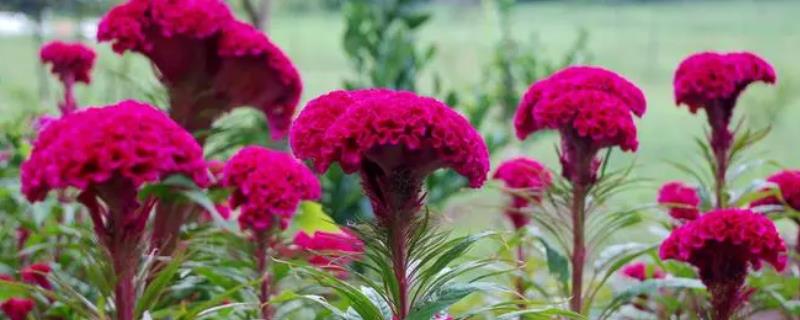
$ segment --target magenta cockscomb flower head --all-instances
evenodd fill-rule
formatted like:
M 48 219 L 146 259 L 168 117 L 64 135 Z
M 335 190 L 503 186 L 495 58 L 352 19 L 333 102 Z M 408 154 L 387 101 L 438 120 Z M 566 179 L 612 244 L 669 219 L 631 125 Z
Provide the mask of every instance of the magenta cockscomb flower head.
M 293 125 L 290 140 L 293 150 L 298 157 L 312 160 L 319 171 L 325 171 L 333 163 L 338 163 L 346 173 L 360 172 L 365 189 L 370 197 L 377 217 L 384 218 L 397 214 L 413 214 L 420 205 L 419 197 L 424 178 L 439 168 L 451 168 L 468 179 L 471 187 L 479 187 L 485 181 L 489 167 L 488 150 L 482 138 L 466 119 L 441 102 L 409 92 L 380 89 L 368 89 L 352 91 L 335 91 L 317 98 L 308 104 Z
M 564 166 L 562 174 L 571 181 L 583 184 L 592 183 L 595 178 L 593 168 L 597 151 L 604 148 L 617 146 L 626 151 L 635 151 L 638 146 L 637 133 L 633 116 L 641 117 L 646 109 L 646 101 L 640 89 L 616 73 L 598 67 L 576 66 L 569 67 L 533 84 L 525 94 L 517 110 L 514 121 L 517 135 L 521 140 L 535 132 L 547 129 L 559 130 L 562 140 L 561 161 Z M 586 169 L 576 170 L 578 166 Z
M 505 187 L 511 190 L 512 201 L 510 205 L 506 210 L 506 214 L 516 229 L 520 229 L 529 223 L 530 219 L 522 210 L 532 202 L 539 202 L 544 191 L 552 185 L 552 177 L 550 171 L 537 161 L 529 158 L 519 157 L 501 163 L 494 174 L 493 178 L 501 181 L 505 184 Z
M 800 211 L 800 170 L 783 170 L 772 175 L 767 178 L 767 182 L 775 184 L 780 192 L 780 197 L 776 196 L 771 196 L 752 202 L 751 207 L 766 205 L 785 205 L 795 211 Z
M 149 58 L 159 72 L 159 77 L 169 91 L 172 116 L 190 131 L 205 130 L 222 113 L 239 106 L 254 106 L 264 112 L 269 120 L 272 136 L 276 139 L 285 136 L 302 90 L 302 84 L 299 74 L 289 58 L 260 31 L 249 25 L 235 20 L 227 6 L 220 0 L 131 0 L 114 8 L 103 18 L 98 29 L 98 40 L 111 42 L 115 52 L 133 51 L 143 54 Z
M 317 231 L 310 235 L 303 231 L 298 232 L 292 242 L 302 250 L 312 254 L 308 261 L 313 265 L 332 270 L 343 276 L 347 274 L 346 270 L 342 267 L 353 261 L 364 252 L 364 244 L 355 234 L 345 228 L 337 232 L 331 232 Z
M 52 290 L 52 286 L 50 282 L 47 278 L 51 271 L 51 267 L 49 265 L 41 263 L 30 265 L 22 269 L 20 273 L 23 281 L 27 283 L 37 285 L 47 290 Z
M 29 313 L 33 311 L 35 305 L 33 300 L 22 298 L 11 298 L 0 304 L 0 308 L 7 317 L 11 320 L 24 320 L 28 319 Z
M 79 43 L 67 43 L 59 41 L 53 41 L 43 46 L 40 51 L 40 58 L 43 63 L 51 65 L 51 70 L 53 74 L 59 77 L 62 82 L 82 82 L 88 84 L 91 80 L 90 74 L 96 58 L 96 54 L 91 48 Z
M 704 52 L 689 56 L 677 68 L 674 78 L 674 89 L 676 105 L 686 104 L 693 113 L 700 109 L 705 109 L 711 129 L 710 144 L 715 154 L 717 165 L 717 179 L 722 179 L 727 166 L 727 157 L 733 138 L 733 134 L 730 130 L 729 126 L 738 97 L 744 89 L 754 82 L 761 82 L 772 84 L 776 83 L 776 73 L 772 66 L 758 55 L 747 52 L 726 53 Z
M 132 319 L 136 293 L 133 280 L 142 248 L 142 240 L 148 219 L 157 200 L 152 196 L 141 202 L 138 198 L 139 188 L 146 183 L 155 183 L 175 174 L 185 175 L 201 187 L 209 184 L 209 176 L 200 146 L 188 132 L 155 107 L 134 101 L 124 101 L 115 105 L 85 109 L 66 115 L 44 128 L 37 137 L 30 158 L 23 163 L 21 170 L 22 191 L 30 201 L 42 201 L 50 190 L 78 189 L 82 192 L 78 199 L 88 208 L 98 239 L 108 252 L 117 277 L 115 297 L 119 319 Z
M 318 180 L 309 169 L 298 160 L 286 153 L 275 151 L 262 147 L 251 146 L 244 148 L 228 161 L 223 172 L 223 185 L 234 189 L 229 201 L 231 208 L 241 208 L 239 223 L 243 229 L 248 229 L 258 232 L 263 232 L 275 227 L 285 228 L 292 217 L 301 201 L 318 199 L 321 195 L 321 187 Z
M 716 319 L 727 319 L 734 314 L 737 307 L 747 299 L 747 293 L 742 288 L 749 268 L 759 269 L 765 261 L 778 270 L 782 270 L 786 264 L 786 247 L 773 222 L 764 216 L 750 210 L 738 209 L 720 209 L 703 214 L 698 219 L 689 222 L 675 229 L 661 245 L 659 254 L 662 259 L 672 259 L 689 263 L 698 268 L 700 277 L 712 296 L 712 303 Z
M 672 181 L 664 184 L 659 190 L 657 199 L 657 203 L 669 209 L 669 215 L 674 218 L 680 220 L 695 220 L 699 215 L 699 211 L 698 207 L 701 201 L 696 188 L 687 185 L 678 181 Z
M 53 41 L 43 46 L 40 51 L 40 58 L 42 63 L 51 65 L 51 72 L 58 77 L 64 88 L 64 99 L 58 104 L 62 114 L 67 114 L 77 110 L 77 104 L 74 97 L 73 88 L 75 83 L 81 82 L 87 84 L 91 81 L 90 73 L 95 61 L 96 55 L 92 49 L 80 43 L 67 43 L 59 41 Z
M 640 281 L 644 281 L 650 279 L 662 279 L 666 277 L 666 275 L 662 269 L 656 266 L 648 267 L 647 263 L 641 262 L 635 262 L 624 266 L 621 272 L 626 277 Z

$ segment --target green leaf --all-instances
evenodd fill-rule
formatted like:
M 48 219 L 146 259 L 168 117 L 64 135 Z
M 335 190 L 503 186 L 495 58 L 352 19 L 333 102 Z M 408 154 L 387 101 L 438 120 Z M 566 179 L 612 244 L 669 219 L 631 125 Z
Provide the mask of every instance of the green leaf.
M 186 256 L 184 252 L 178 251 L 174 256 L 170 262 L 166 265 L 163 268 L 149 284 L 137 301 L 135 309 L 135 314 L 137 318 L 145 312 L 155 306 L 159 299 L 161 297 L 173 278 L 177 273 L 181 265 L 185 260 Z
M 454 283 L 441 288 L 429 296 L 429 300 L 422 303 L 414 307 L 406 320 L 430 320 L 436 314 L 454 304 L 470 294 L 479 291 L 487 291 L 498 287 L 494 284 L 481 282 L 475 282 L 473 283 Z
M 548 271 L 558 280 L 562 287 L 566 288 L 570 274 L 569 269 L 569 262 L 567 258 L 555 249 L 543 238 L 539 237 L 538 240 L 544 246 L 547 260 Z
M 324 212 L 322 205 L 316 202 L 305 201 L 300 204 L 300 206 L 292 222 L 292 227 L 312 235 L 315 231 L 332 232 L 338 232 L 341 230 L 339 226 L 337 226 L 333 219 Z
M 599 318 L 602 319 L 610 315 L 614 311 L 633 298 L 640 295 L 646 295 L 656 293 L 658 289 L 666 288 L 681 289 L 701 289 L 705 287 L 702 282 L 696 279 L 684 278 L 669 278 L 667 279 L 649 279 L 629 287 L 625 290 L 614 297 L 612 301 L 602 312 Z

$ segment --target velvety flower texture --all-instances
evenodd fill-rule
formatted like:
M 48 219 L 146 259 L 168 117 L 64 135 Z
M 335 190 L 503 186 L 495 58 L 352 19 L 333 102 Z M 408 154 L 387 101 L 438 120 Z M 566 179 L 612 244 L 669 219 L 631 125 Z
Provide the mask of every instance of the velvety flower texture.
M 244 148 L 229 160 L 224 169 L 222 185 L 234 188 L 229 200 L 231 208 L 241 208 L 239 223 L 243 229 L 249 229 L 259 232 L 265 231 L 279 223 L 280 228 L 285 228 L 302 200 L 317 200 L 321 195 L 321 187 L 318 180 L 309 169 L 291 155 L 261 147 L 252 146 Z
M 48 290 L 52 290 L 52 286 L 50 282 L 47 278 L 51 270 L 50 266 L 46 264 L 34 264 L 23 268 L 21 272 L 21 277 L 24 282 L 37 285 L 43 288 Z
M 733 108 L 740 93 L 749 85 L 754 82 L 776 83 L 776 74 L 772 66 L 759 56 L 749 52 L 724 53 L 708 52 L 702 52 L 690 56 L 681 63 L 675 72 L 674 81 L 675 100 L 677 104 L 686 104 L 693 114 L 702 108 Z
M 271 133 L 275 139 L 285 136 L 302 90 L 302 84 L 299 74 L 288 57 L 261 32 L 250 25 L 235 20 L 227 6 L 221 0 L 131 0 L 110 10 L 98 26 L 98 40 L 111 42 L 115 52 L 135 51 L 146 55 L 160 72 L 159 76 L 169 90 L 172 116 L 190 131 L 207 129 L 220 114 L 235 107 L 246 105 L 257 107 L 266 114 L 271 126 Z
M 640 89 L 616 73 L 598 67 L 584 66 L 569 67 L 533 84 L 526 92 L 518 107 L 514 121 L 517 136 L 522 139 L 535 132 L 546 129 L 560 130 L 562 140 L 561 160 L 563 167 L 563 175 L 572 181 L 584 184 L 591 183 L 594 179 L 593 170 L 596 152 L 603 148 L 617 146 L 626 151 L 634 151 L 638 148 L 637 132 L 633 117 L 642 117 L 646 109 L 646 100 Z
M 786 265 L 786 247 L 775 226 L 771 220 L 750 210 L 738 209 L 720 209 L 703 214 L 698 219 L 689 222 L 675 229 L 661 245 L 659 254 L 662 259 L 672 259 L 687 262 L 698 268 L 701 279 L 711 294 L 716 319 L 727 319 L 733 314 L 740 304 L 747 299 L 747 293 L 742 289 L 749 266 L 759 270 L 764 260 L 780 272 Z
M 485 180 L 489 167 L 487 147 L 480 136 L 465 118 L 435 99 L 418 96 L 410 92 L 381 89 L 367 89 L 351 91 L 335 91 L 317 98 L 310 102 L 294 123 L 290 135 L 292 149 L 298 157 L 312 160 L 319 171 L 325 171 L 335 161 L 348 173 L 359 171 L 362 175 L 362 180 L 376 207 L 376 214 L 381 215 L 387 206 L 392 207 L 405 206 L 408 212 L 417 206 L 408 202 L 416 200 L 424 178 L 439 168 L 451 168 L 468 179 L 471 187 L 479 187 Z
M 33 310 L 34 306 L 34 301 L 29 299 L 19 298 L 10 298 L 1 304 L 0 307 L 3 310 L 4 314 L 10 318 L 10 320 L 26 320 L 29 313 Z
M 788 205 L 793 210 L 800 211 L 800 170 L 784 170 L 774 174 L 767 178 L 767 181 L 777 185 L 780 192 L 780 195 L 783 200 L 775 196 L 772 196 L 752 202 L 751 206 L 768 205 Z
M 525 213 L 520 210 L 525 207 L 531 202 L 536 202 L 540 201 L 542 193 L 552 184 L 552 177 L 549 171 L 542 164 L 535 160 L 523 157 L 519 157 L 503 162 L 497 169 L 493 177 L 495 179 L 503 181 L 506 187 L 512 189 L 512 203 L 506 211 L 507 215 L 516 229 L 524 227 L 530 220 Z
M 676 219 L 683 220 L 695 220 L 699 215 L 698 207 L 701 200 L 695 188 L 676 181 L 665 183 L 660 189 L 657 198 L 657 202 L 669 209 L 669 215 Z
M 40 58 L 43 63 L 50 64 L 52 73 L 58 76 L 62 82 L 82 82 L 88 84 L 91 80 L 90 73 L 95 61 L 96 55 L 92 49 L 80 43 L 67 43 L 59 41 L 53 41 L 42 47 L 40 51 Z
M 342 229 L 339 233 L 316 231 L 311 235 L 302 231 L 297 233 L 292 242 L 304 251 L 311 251 L 313 255 L 309 260 L 310 263 L 321 267 L 331 267 L 336 268 L 352 261 L 356 256 L 364 252 L 364 244 L 358 237 L 348 230 Z
M 149 105 L 133 101 L 124 101 L 115 105 L 87 109 L 67 115 L 52 123 L 42 130 L 34 144 L 30 158 L 23 163 L 21 171 L 22 191 L 30 201 L 42 201 L 49 190 L 73 187 L 86 191 L 98 191 L 104 184 L 115 183 L 120 179 L 136 188 L 144 183 L 156 181 L 173 174 L 184 174 L 202 186 L 208 183 L 208 175 L 202 155 L 202 150 L 192 136 L 159 110 Z
M 637 262 L 626 265 L 621 271 L 624 276 L 640 281 L 644 281 L 650 279 L 662 279 L 666 277 L 666 275 L 663 270 L 658 267 L 653 267 L 652 272 L 648 272 L 648 266 L 643 262 Z

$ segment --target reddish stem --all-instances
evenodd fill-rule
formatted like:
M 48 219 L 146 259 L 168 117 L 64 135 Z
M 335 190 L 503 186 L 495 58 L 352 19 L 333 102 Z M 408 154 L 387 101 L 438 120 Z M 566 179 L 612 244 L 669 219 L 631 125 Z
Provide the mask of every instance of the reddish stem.
M 59 105 L 60 110 L 63 115 L 69 114 L 73 112 L 77 109 L 77 105 L 75 100 L 73 91 L 74 85 L 74 80 L 71 75 L 62 79 L 64 88 L 64 94 L 63 101 Z
M 715 166 L 715 182 L 714 189 L 716 198 L 715 209 L 725 208 L 727 204 L 725 200 L 726 176 L 729 163 L 730 149 L 732 144 L 733 136 L 728 127 L 731 119 L 734 101 L 721 101 L 713 105 L 706 108 L 707 115 L 709 124 L 711 128 L 711 134 L 709 141 L 714 156 Z
M 394 274 L 396 280 L 398 284 L 399 297 L 397 314 L 398 320 L 405 320 L 410 310 L 409 300 L 409 284 L 407 276 L 408 263 L 407 250 L 407 243 L 409 224 L 407 220 L 401 219 L 394 219 L 393 227 L 389 228 L 390 236 L 390 248 L 392 255 L 392 259 Z
M 575 312 L 581 313 L 583 305 L 582 297 L 583 287 L 583 270 L 585 262 L 586 253 L 585 240 L 585 207 L 586 187 L 581 184 L 573 185 L 573 199 L 571 211 L 572 215 L 573 235 L 573 250 L 571 258 L 572 270 L 572 282 L 571 291 L 572 295 L 570 301 L 570 309 Z
M 521 275 L 515 278 L 515 285 L 517 293 L 520 299 L 525 299 L 526 295 L 525 285 L 524 280 L 524 275 Z M 517 258 L 519 267 L 521 272 L 525 273 L 526 257 L 524 248 L 521 243 L 517 248 Z M 521 309 L 525 309 L 526 305 L 524 303 L 520 303 L 516 306 Z
M 263 231 L 261 232 L 256 232 L 257 244 L 256 250 L 258 274 L 262 279 L 259 294 L 260 308 L 262 319 L 267 320 L 272 319 L 274 311 L 269 302 L 272 289 L 271 286 L 272 279 L 268 269 L 268 254 L 267 252 L 269 247 L 270 231 Z

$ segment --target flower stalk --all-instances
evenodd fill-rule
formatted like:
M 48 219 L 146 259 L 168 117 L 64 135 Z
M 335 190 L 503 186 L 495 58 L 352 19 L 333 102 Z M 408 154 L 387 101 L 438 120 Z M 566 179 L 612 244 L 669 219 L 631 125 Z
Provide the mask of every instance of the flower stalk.
M 269 271 L 270 245 L 270 240 L 272 237 L 272 230 L 255 233 L 256 241 L 256 250 L 255 254 L 257 259 L 257 269 L 261 282 L 259 288 L 259 297 L 261 317 L 265 320 L 272 320 L 274 313 L 274 311 L 269 301 L 272 293 L 272 281 L 273 279 Z

